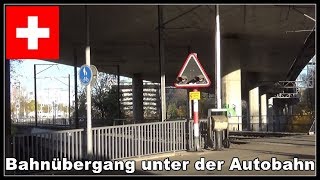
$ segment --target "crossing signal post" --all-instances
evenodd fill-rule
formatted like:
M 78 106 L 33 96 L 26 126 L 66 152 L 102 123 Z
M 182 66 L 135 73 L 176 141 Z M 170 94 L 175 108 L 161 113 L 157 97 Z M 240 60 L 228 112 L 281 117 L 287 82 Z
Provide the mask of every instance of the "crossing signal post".
M 199 120 L 198 109 L 199 105 L 198 104 L 198 100 L 200 100 L 200 93 L 197 89 L 193 89 L 193 92 L 190 92 L 189 97 L 190 95 L 190 98 L 193 102 L 193 110 L 194 128 L 194 143 L 195 151 L 201 150 L 200 149 L 200 141 Z
M 199 61 L 196 53 L 190 53 L 184 63 L 176 79 L 176 83 L 174 84 L 176 88 L 189 88 L 194 90 L 189 93 L 189 97 L 193 102 L 193 109 L 194 131 L 194 150 L 199 152 L 200 148 L 200 136 L 199 123 L 198 106 L 199 108 L 198 102 L 200 99 L 200 91 L 198 91 L 198 88 L 204 88 L 210 86 L 211 82 Z
M 228 137 L 229 132 L 228 131 L 228 119 L 226 115 L 226 109 L 222 109 L 221 104 L 221 71 L 220 64 L 221 66 L 220 59 L 220 22 L 219 9 L 219 5 L 216 5 L 216 24 L 215 47 L 215 61 L 216 83 L 216 92 L 217 108 L 208 110 L 208 124 L 207 122 L 208 132 L 207 145 L 215 148 L 215 150 L 222 150 L 222 145 L 227 148 L 229 148 L 230 144 Z M 214 137 L 214 141 L 213 138 L 213 133 L 215 134 Z

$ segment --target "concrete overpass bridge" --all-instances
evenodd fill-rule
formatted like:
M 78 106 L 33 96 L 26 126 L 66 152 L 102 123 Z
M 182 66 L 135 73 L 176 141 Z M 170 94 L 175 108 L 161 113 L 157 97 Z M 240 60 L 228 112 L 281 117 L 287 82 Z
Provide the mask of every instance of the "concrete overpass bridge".
M 200 61 L 212 81 L 215 81 L 215 11 L 215 5 L 163 5 L 159 6 L 153 5 L 148 6 L 140 5 L 129 6 L 125 5 L 89 5 L 87 6 L 60 6 L 60 34 L 61 58 L 58 63 L 73 65 L 78 67 L 85 63 L 85 56 L 86 38 L 88 34 L 91 51 L 91 63 L 97 66 L 99 71 L 111 73 L 132 77 L 135 89 L 134 100 L 135 119 L 143 119 L 142 100 L 142 79 L 160 83 L 161 73 L 166 86 L 172 86 L 180 68 L 189 52 L 196 52 Z M 294 81 L 303 68 L 315 54 L 315 5 L 220 5 L 222 82 L 222 98 L 223 104 L 235 105 L 238 117 L 242 114 L 241 101 L 245 100 L 250 106 L 250 115 L 255 116 L 261 114 L 258 106 L 267 106 L 267 100 L 279 92 L 274 90 L 274 83 L 280 81 Z M 215 86 L 213 82 L 211 87 L 202 90 L 215 93 Z M 162 106 L 164 113 L 166 106 Z M 86 23 L 88 23 L 88 32 Z

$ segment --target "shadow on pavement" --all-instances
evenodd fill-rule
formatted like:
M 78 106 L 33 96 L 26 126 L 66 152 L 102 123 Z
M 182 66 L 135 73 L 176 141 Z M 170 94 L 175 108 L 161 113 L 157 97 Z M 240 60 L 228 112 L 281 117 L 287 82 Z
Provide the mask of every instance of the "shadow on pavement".
M 301 159 L 306 159 L 315 160 L 315 155 L 300 154 L 292 153 L 277 152 L 273 151 L 259 150 L 250 149 L 246 148 L 236 148 L 238 149 L 251 151 L 255 151 L 260 153 L 269 154 L 279 155 L 286 156 L 291 156 L 293 158 L 295 157 Z

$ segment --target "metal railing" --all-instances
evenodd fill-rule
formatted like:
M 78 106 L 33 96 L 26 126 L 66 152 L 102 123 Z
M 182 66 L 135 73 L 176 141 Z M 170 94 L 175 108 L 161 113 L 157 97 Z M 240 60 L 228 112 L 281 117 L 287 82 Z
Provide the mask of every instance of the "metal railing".
M 59 127 L 60 126 L 65 127 L 69 127 L 70 125 L 70 123 L 68 119 L 64 118 L 38 118 L 37 126 L 55 126 Z M 20 118 L 18 119 L 14 119 L 12 120 L 12 124 L 21 125 L 26 125 L 35 126 L 35 119 L 33 118 Z
M 18 160 L 29 160 L 29 158 L 33 158 L 36 160 L 52 160 L 52 158 L 61 158 L 65 157 L 71 160 L 80 159 L 83 157 L 83 143 L 84 136 L 83 129 L 73 129 L 75 130 L 53 131 L 51 132 L 37 133 L 25 135 L 17 135 L 13 136 L 12 140 L 13 148 L 13 156 Z
M 185 121 L 172 121 L 170 122 L 162 122 L 148 123 L 127 125 L 92 128 L 93 132 L 93 150 L 94 158 L 99 159 L 120 159 L 133 157 L 137 157 L 154 154 L 177 151 L 186 150 L 186 144 Z
M 228 128 L 230 132 L 234 131 L 238 132 L 240 131 L 263 132 L 278 132 L 307 133 L 311 126 L 313 122 L 307 119 L 313 119 L 311 115 L 277 115 L 269 116 L 263 116 L 229 116 L 229 123 Z M 207 119 L 200 119 L 200 132 L 206 132 L 206 127 Z M 193 120 L 189 120 L 190 133 L 193 133 Z
M 93 139 L 93 158 L 101 160 L 111 160 L 128 158 L 176 151 L 189 150 L 194 148 L 193 127 L 193 120 L 177 120 L 173 121 L 146 123 L 114 126 L 97 127 L 92 128 Z M 84 158 L 86 146 L 86 135 L 84 129 L 76 129 L 72 130 L 68 130 L 29 134 L 27 135 L 13 135 L 13 156 L 19 160 L 27 160 L 32 157 L 39 160 L 50 160 L 55 157 L 60 158 L 66 157 L 71 160 L 78 160 Z M 306 129 L 306 134 L 312 125 L 307 123 L 303 124 L 283 122 L 281 123 L 245 123 L 244 119 L 238 123 L 229 123 L 229 132 L 235 131 L 284 132 L 296 132 L 297 130 Z M 207 120 L 203 118 L 200 122 L 199 132 L 200 136 L 200 144 L 203 149 L 205 142 L 207 138 Z
M 186 144 L 186 134 L 185 121 L 171 121 L 167 122 L 161 122 L 138 124 L 92 128 L 93 134 L 93 155 L 94 159 L 99 159 L 110 160 L 127 158 L 132 157 L 137 157 L 154 154 L 179 151 L 187 149 Z M 57 131 L 24 135 L 13 135 L 13 156 L 18 160 L 27 160 L 30 158 L 34 158 L 38 160 L 50 160 L 53 158 L 61 158 L 66 157 L 71 160 L 83 159 L 85 153 L 82 149 L 86 149 L 86 141 L 84 129 L 78 129 L 74 130 Z

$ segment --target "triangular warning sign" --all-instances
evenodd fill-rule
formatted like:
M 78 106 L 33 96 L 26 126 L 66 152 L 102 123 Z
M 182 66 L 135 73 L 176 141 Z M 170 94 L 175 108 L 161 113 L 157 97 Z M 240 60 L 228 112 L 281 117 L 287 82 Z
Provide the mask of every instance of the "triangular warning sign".
M 193 88 L 206 87 L 210 86 L 211 82 L 202 66 L 199 61 L 196 53 L 192 53 L 188 55 L 188 56 L 177 77 L 175 85 L 176 88 Z

